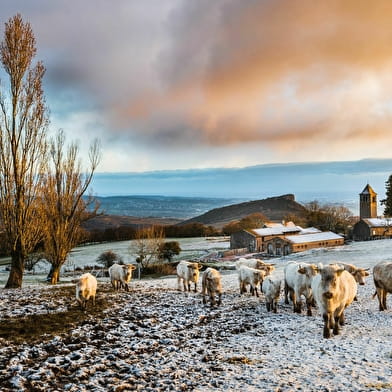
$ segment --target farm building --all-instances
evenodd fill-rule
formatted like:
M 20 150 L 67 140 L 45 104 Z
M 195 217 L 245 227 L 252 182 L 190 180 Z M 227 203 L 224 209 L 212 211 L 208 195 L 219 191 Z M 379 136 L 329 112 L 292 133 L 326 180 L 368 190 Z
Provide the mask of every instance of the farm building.
M 322 232 L 315 228 L 304 228 L 295 225 L 291 222 L 286 225 L 282 224 L 267 224 L 264 228 L 249 230 L 243 230 L 232 234 L 230 241 L 231 249 L 242 248 L 247 248 L 249 252 L 260 252 L 278 256 L 285 255 L 314 248 L 344 245 L 344 237 L 331 232 Z
M 373 190 L 369 184 L 367 184 L 364 189 L 359 195 L 360 213 L 360 220 L 353 226 L 353 239 L 358 241 L 388 238 L 392 238 L 392 218 L 387 218 L 377 217 L 377 193 Z
M 388 238 L 392 238 L 392 218 L 370 218 L 368 219 L 361 219 L 354 225 L 353 230 L 353 239 L 361 241 L 362 240 L 370 240 Z

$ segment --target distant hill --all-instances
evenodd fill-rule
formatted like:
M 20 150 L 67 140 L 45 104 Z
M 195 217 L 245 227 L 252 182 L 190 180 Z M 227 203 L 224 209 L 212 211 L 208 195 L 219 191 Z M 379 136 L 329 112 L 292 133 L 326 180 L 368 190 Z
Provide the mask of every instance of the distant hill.
M 282 221 L 287 214 L 292 214 L 301 215 L 306 211 L 305 207 L 295 201 L 295 197 L 292 193 L 280 196 L 267 198 L 265 199 L 246 202 L 241 203 L 214 209 L 194 218 L 181 222 L 180 225 L 196 222 L 220 228 L 231 221 L 240 219 L 250 214 L 258 212 L 263 214 L 268 217 L 271 221 Z
M 126 227 L 131 227 L 135 229 L 139 228 L 143 226 L 158 225 L 172 225 L 177 224 L 181 221 L 179 219 L 161 218 L 154 218 L 129 216 L 109 215 L 100 215 L 89 220 L 82 225 L 85 230 L 91 231 L 96 230 L 103 231 L 107 229 L 112 229 L 117 228 L 121 226 Z
M 163 196 L 153 195 L 130 195 L 128 196 L 118 196 L 96 197 L 100 205 L 100 211 L 107 215 L 115 215 L 120 217 L 159 218 L 166 218 L 182 220 L 192 218 L 215 208 L 242 202 L 250 199 L 226 198 L 198 197 Z

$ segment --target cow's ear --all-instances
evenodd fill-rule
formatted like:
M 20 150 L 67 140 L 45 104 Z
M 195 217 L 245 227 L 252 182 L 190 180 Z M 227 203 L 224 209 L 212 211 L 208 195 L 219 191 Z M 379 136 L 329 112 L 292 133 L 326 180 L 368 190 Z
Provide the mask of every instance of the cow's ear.
M 187 265 L 187 266 L 189 269 L 193 269 L 194 268 L 193 265 Z
M 198 268 L 199 270 L 202 269 L 203 266 L 200 264 L 198 264 Z
M 132 270 L 136 270 L 137 267 L 136 266 L 132 264 Z
M 364 271 L 364 276 L 369 276 L 370 274 L 368 271 L 368 269 Z
M 340 269 L 336 271 L 336 272 L 339 277 L 343 272 L 344 271 L 346 270 L 343 268 Z
M 122 267 L 124 270 L 125 272 L 128 268 L 127 265 L 122 265 Z
M 306 274 L 306 269 L 302 267 L 298 269 L 298 273 L 302 274 Z

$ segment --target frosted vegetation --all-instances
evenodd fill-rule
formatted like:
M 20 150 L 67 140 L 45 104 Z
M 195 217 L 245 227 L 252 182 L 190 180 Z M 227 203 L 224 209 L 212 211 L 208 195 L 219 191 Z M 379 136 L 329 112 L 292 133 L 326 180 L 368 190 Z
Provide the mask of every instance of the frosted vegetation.
M 0 290 L 0 383 L 3 391 L 128 391 L 132 390 L 151 391 L 239 391 L 294 391 L 390 391 L 392 387 L 392 329 L 392 299 L 388 297 L 389 310 L 379 313 L 377 300 L 372 298 L 375 289 L 370 275 L 365 286 L 359 286 L 358 299 L 346 310 L 346 324 L 339 335 L 326 340 L 322 336 L 323 320 L 316 310 L 312 317 L 292 313 L 292 305 L 285 305 L 281 292 L 277 314 L 267 313 L 263 296 L 256 298 L 247 294 L 240 296 L 236 270 L 222 271 L 224 292 L 222 306 L 215 308 L 203 305 L 200 293 L 185 293 L 177 291 L 177 281 L 174 276 L 131 281 L 131 292 L 114 292 L 106 278 L 99 278 L 96 307 L 84 313 L 76 304 L 73 283 L 65 283 L 55 286 L 27 285 L 19 290 Z M 328 263 L 335 261 L 344 261 L 370 268 L 380 260 L 392 260 L 392 240 L 360 242 L 338 248 L 314 250 L 274 260 L 279 275 L 287 262 L 292 260 Z M 93 260 L 104 248 L 87 247 L 71 254 L 82 263 Z M 219 247 L 214 241 L 190 240 L 197 249 Z

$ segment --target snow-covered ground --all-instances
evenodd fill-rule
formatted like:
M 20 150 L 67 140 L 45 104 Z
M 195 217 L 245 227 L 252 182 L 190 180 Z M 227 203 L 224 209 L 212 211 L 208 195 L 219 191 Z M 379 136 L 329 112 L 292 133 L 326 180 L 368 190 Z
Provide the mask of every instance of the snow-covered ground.
M 254 391 L 392 391 L 392 311 L 379 312 L 377 299 L 373 299 L 374 287 L 371 275 L 367 279 L 367 285 L 359 287 L 358 298 L 346 311 L 346 323 L 340 335 L 327 339 L 322 338 L 322 318 L 316 311 L 312 317 L 292 313 L 292 305 L 285 305 L 281 294 L 277 314 L 267 313 L 263 296 L 259 298 L 239 294 L 236 271 L 223 271 L 224 296 L 222 305 L 214 309 L 202 304 L 200 293 L 185 293 L 177 291 L 177 282 L 174 276 L 132 282 L 132 292 L 114 293 L 106 279 L 99 280 L 96 308 L 83 313 L 75 304 L 73 284 L 64 284 L 54 287 L 32 285 L 19 290 L 0 290 L 0 383 L 2 391 Z M 392 240 L 356 243 L 335 249 L 315 250 L 275 260 L 278 274 L 282 273 L 283 266 L 290 260 L 321 262 L 345 261 L 371 268 L 376 262 L 392 258 Z M 388 306 L 392 309 L 392 298 L 388 297 Z

